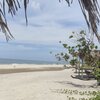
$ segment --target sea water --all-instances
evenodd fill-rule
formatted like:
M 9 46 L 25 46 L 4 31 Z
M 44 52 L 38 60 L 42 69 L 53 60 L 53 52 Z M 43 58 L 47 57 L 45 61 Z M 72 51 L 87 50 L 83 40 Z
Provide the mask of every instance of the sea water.
M 55 61 L 47 61 L 33 60 L 29 60 L 15 59 L 0 59 L 0 64 L 69 64 L 67 62 L 63 62 Z

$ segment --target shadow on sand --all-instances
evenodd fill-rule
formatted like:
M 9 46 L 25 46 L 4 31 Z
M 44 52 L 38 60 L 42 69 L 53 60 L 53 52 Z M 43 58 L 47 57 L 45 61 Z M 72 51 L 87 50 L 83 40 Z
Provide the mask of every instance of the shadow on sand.
M 96 83 L 91 85 L 85 85 L 78 83 L 80 84 L 74 83 L 76 82 L 64 81 L 55 81 L 55 82 L 63 85 L 67 85 L 65 86 L 69 85 L 73 86 L 77 88 L 91 88 L 89 87 L 96 88 L 97 86 L 97 84 Z
M 63 85 L 67 85 L 65 86 L 69 85 L 73 86 L 77 88 L 96 88 L 97 86 L 97 84 L 96 83 L 91 85 L 84 85 L 79 83 L 79 84 L 73 82 L 67 81 L 55 81 L 55 82 Z

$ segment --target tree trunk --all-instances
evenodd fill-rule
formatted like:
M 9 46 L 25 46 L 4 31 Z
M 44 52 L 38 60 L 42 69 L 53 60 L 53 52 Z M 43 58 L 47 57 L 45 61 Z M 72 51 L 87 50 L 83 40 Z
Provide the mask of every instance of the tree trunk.
M 82 64 L 81 75 L 82 80 L 83 78 L 83 65 L 84 67 L 83 58 L 82 60 Z

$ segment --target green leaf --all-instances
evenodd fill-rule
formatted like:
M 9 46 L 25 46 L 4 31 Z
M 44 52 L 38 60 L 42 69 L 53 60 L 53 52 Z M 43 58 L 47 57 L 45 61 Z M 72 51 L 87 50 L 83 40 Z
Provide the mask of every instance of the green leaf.
M 85 38 L 83 37 L 78 40 L 79 41 L 82 42 L 80 41 L 85 41 Z
M 86 46 L 86 41 L 83 41 L 82 44 L 82 46 Z
M 98 46 L 95 46 L 95 49 L 98 49 Z
M 73 35 L 72 35 L 70 36 L 69 37 L 69 38 L 73 38 Z
M 62 56 L 65 54 L 61 53 L 61 57 Z
M 67 44 L 63 44 L 63 47 L 66 48 L 67 48 Z

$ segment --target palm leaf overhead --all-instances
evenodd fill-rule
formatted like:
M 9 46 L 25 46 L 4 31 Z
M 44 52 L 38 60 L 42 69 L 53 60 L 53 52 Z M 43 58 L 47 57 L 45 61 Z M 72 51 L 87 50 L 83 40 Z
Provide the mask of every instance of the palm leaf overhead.
M 4 9 L 6 9 L 5 5 L 7 5 L 7 9 L 9 14 L 11 14 L 12 17 L 17 14 L 15 13 L 17 12 L 20 7 L 21 9 L 20 5 L 21 1 L 19 0 L 3 0 L 1 1 L 0 2 L 0 31 L 1 31 L 5 34 L 7 42 L 10 38 L 11 39 L 14 38 L 9 29 L 7 24 L 6 17 L 6 10 Z M 29 1 L 30 0 L 23 0 L 24 8 L 25 10 L 25 14 L 26 24 L 28 23 L 27 18 L 27 5 Z
M 89 30 L 93 31 L 91 32 L 94 36 L 94 33 L 99 41 L 100 43 L 100 34 L 98 34 L 98 26 L 100 22 L 100 8 L 97 0 L 78 0 L 80 6 L 85 19 L 89 29 Z M 74 0 L 64 0 L 68 3 L 69 7 L 70 5 L 73 1 Z
M 100 34 L 98 34 L 98 26 L 100 22 L 100 8 L 97 0 L 78 0 L 79 3 L 83 14 L 84 16 L 89 29 L 90 31 L 91 29 L 93 35 L 94 33 L 100 42 Z M 12 39 L 13 37 L 9 30 L 6 19 L 6 16 L 5 5 L 7 5 L 8 14 L 9 12 L 12 16 L 16 15 L 16 13 L 20 7 L 20 5 L 21 1 L 23 1 L 25 12 L 26 25 L 28 23 L 27 18 L 27 5 L 29 1 L 29 0 L 1 0 L 0 3 L 0 29 L 5 35 L 7 40 Z M 69 7 L 70 5 L 73 1 L 74 0 L 64 0 L 68 3 Z M 58 0 L 60 1 L 62 0 Z
M 99 41 L 100 41 L 100 37 L 98 33 L 98 26 L 100 22 L 100 12 L 99 14 L 100 9 L 98 3 L 98 1 L 96 0 L 80 0 L 82 1 L 78 0 L 81 8 L 84 16 L 85 18 L 89 29 L 91 29 L 93 34 L 95 34 Z M 88 13 L 88 15 L 85 14 Z

